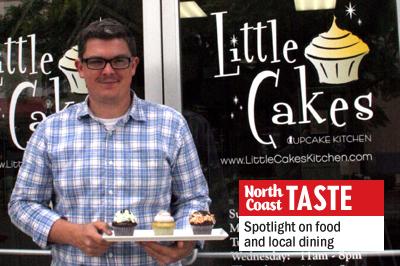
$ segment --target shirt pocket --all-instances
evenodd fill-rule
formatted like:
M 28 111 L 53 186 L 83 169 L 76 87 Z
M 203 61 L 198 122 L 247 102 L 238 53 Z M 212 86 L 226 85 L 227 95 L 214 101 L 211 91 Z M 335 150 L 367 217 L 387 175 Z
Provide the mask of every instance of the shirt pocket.
M 166 154 L 162 149 L 154 148 L 155 149 L 148 148 L 138 149 L 130 151 L 126 159 L 126 167 L 121 171 L 124 176 L 122 183 L 124 187 L 121 189 L 130 194 L 139 201 L 144 204 L 150 204 L 155 201 L 166 200 L 169 202 L 171 194 L 171 176 L 170 165 Z

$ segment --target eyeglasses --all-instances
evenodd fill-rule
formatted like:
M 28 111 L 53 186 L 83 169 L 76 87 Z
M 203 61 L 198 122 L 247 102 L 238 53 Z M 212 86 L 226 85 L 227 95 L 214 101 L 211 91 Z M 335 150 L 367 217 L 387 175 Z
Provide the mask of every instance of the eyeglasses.
M 86 64 L 89 69 L 95 70 L 99 70 L 104 69 L 107 63 L 111 63 L 110 64 L 113 69 L 125 69 L 129 67 L 131 61 L 131 57 L 124 57 L 120 56 L 110 59 L 106 59 L 99 57 L 84 58 L 82 61 Z

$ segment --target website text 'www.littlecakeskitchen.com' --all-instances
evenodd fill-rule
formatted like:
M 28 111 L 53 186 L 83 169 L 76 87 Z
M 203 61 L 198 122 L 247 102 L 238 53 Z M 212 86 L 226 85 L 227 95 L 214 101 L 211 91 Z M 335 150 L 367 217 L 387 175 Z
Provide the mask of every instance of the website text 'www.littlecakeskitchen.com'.
M 329 154 L 318 154 L 296 155 L 282 155 L 278 154 L 271 156 L 266 155 L 260 156 L 248 155 L 241 157 L 220 158 L 221 165 L 255 165 L 278 164 L 307 163 L 321 163 L 344 162 L 353 162 L 372 161 L 373 157 L 371 153 L 361 154 L 342 154 L 340 155 L 327 153 Z

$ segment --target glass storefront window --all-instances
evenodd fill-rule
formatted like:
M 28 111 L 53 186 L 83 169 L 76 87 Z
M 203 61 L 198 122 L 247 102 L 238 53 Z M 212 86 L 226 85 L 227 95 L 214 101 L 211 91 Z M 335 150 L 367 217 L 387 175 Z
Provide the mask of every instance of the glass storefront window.
M 396 6 L 396 1 L 337 1 L 334 8 L 296 12 L 295 3 L 312 1 L 218 1 L 198 0 L 196 5 L 204 11 L 204 15 L 180 17 L 182 96 L 182 108 L 196 142 L 203 168 L 208 180 L 213 201 L 212 209 L 217 215 L 220 224 L 231 236 L 223 243 L 207 243 L 206 251 L 238 251 L 238 180 L 385 180 L 385 250 L 399 249 L 399 213 L 400 195 L 398 191 L 400 184 L 398 162 L 400 151 L 397 116 L 398 112 L 399 52 Z M 336 59 L 334 48 L 318 56 L 309 50 L 314 39 L 330 29 L 333 23 L 357 37 L 368 47 L 360 53 L 351 68 L 342 60 L 330 71 L 328 65 Z M 364 258 L 374 264 L 378 259 L 385 265 L 390 265 L 399 258 Z M 324 158 L 325 154 L 335 159 L 313 160 L 310 155 Z M 214 265 L 231 265 L 234 261 L 222 260 Z M 323 141 L 336 138 L 335 143 Z
M 23 155 L 23 151 L 29 138 L 37 124 L 51 114 L 59 111 L 74 103 L 84 100 L 87 94 L 84 84 L 80 83 L 78 75 L 73 69 L 73 60 L 76 55 L 77 35 L 81 28 L 93 21 L 105 18 L 113 18 L 128 26 L 135 36 L 139 55 L 143 55 L 142 1 L 105 1 L 0 1 L 0 34 L 1 38 L 0 51 L 0 200 L 0 249 L 40 249 L 28 237 L 11 224 L 7 212 L 7 205 Z M 8 256 L 3 255 L 0 260 L 2 265 L 49 265 L 51 257 L 47 256 Z M 135 91 L 140 97 L 144 98 L 144 75 L 142 59 L 133 82 Z
M 317 10 L 296 11 L 295 4 L 307 6 L 308 0 L 277 0 L 223 1 L 196 0 L 197 11 L 181 9 L 180 30 L 181 84 L 182 110 L 192 132 L 213 201 L 211 211 L 216 214 L 217 224 L 230 234 L 225 241 L 207 242 L 203 253 L 223 252 L 227 254 L 238 251 L 238 180 L 384 180 L 385 213 L 384 240 L 385 250 L 400 250 L 399 234 L 400 170 L 397 162 L 400 154 L 397 117 L 399 105 L 399 45 L 397 9 L 396 1 L 353 0 L 319 1 L 332 6 Z M 0 249 L 38 249 L 31 239 L 12 225 L 7 214 L 7 203 L 15 181 L 25 145 L 36 125 L 49 115 L 85 98 L 85 92 L 79 84 L 74 85 L 74 74 L 66 67 L 69 55 L 73 55 L 78 31 L 93 20 L 110 17 L 125 23 L 134 33 L 137 40 L 139 55 L 143 55 L 143 26 L 142 1 L 13 1 L 0 1 L 0 191 Z M 330 53 L 318 56 L 307 48 L 313 46 L 313 39 L 329 30 L 334 24 L 360 39 L 368 48 L 357 54 L 359 61 L 347 65 L 337 64 L 329 71 Z M 1 264 L 14 265 L 42 265 L 51 263 L 48 256 L 8 256 L 1 256 Z M 351 259 L 346 265 L 395 265 L 400 262 L 398 257 L 381 256 L 376 256 Z M 265 265 L 265 262 L 239 262 L 216 255 L 196 260 L 196 265 Z M 144 97 L 144 64 L 143 57 L 135 78 L 134 88 L 139 96 Z M 331 258 L 326 261 L 306 261 L 311 265 L 339 265 L 344 262 L 337 258 Z M 173 98 L 166 91 L 156 99 Z M 300 261 L 295 259 L 284 264 L 298 265 Z M 169 60 L 164 60 L 164 71 L 168 70 Z M 164 56 L 172 52 L 164 49 Z M 165 6 L 168 1 L 159 2 Z

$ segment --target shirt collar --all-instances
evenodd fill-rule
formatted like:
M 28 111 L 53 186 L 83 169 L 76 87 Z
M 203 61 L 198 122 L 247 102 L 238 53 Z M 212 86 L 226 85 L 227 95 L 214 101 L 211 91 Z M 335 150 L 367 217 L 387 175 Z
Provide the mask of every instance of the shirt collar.
M 135 120 L 140 121 L 144 121 L 148 120 L 146 118 L 144 108 L 145 110 L 144 101 L 141 99 L 132 91 L 132 104 L 131 104 L 129 112 L 128 112 L 130 117 Z
M 126 121 L 123 122 L 127 122 L 130 117 L 134 120 L 141 121 L 145 121 L 147 120 L 145 115 L 144 108 L 144 104 L 143 100 L 138 97 L 134 92 L 135 91 L 131 91 L 132 103 L 128 111 L 128 116 L 125 117 Z M 81 104 L 77 114 L 79 120 L 86 117 L 90 117 L 90 112 L 88 104 L 88 100 L 89 96 L 86 96 L 85 101 Z

